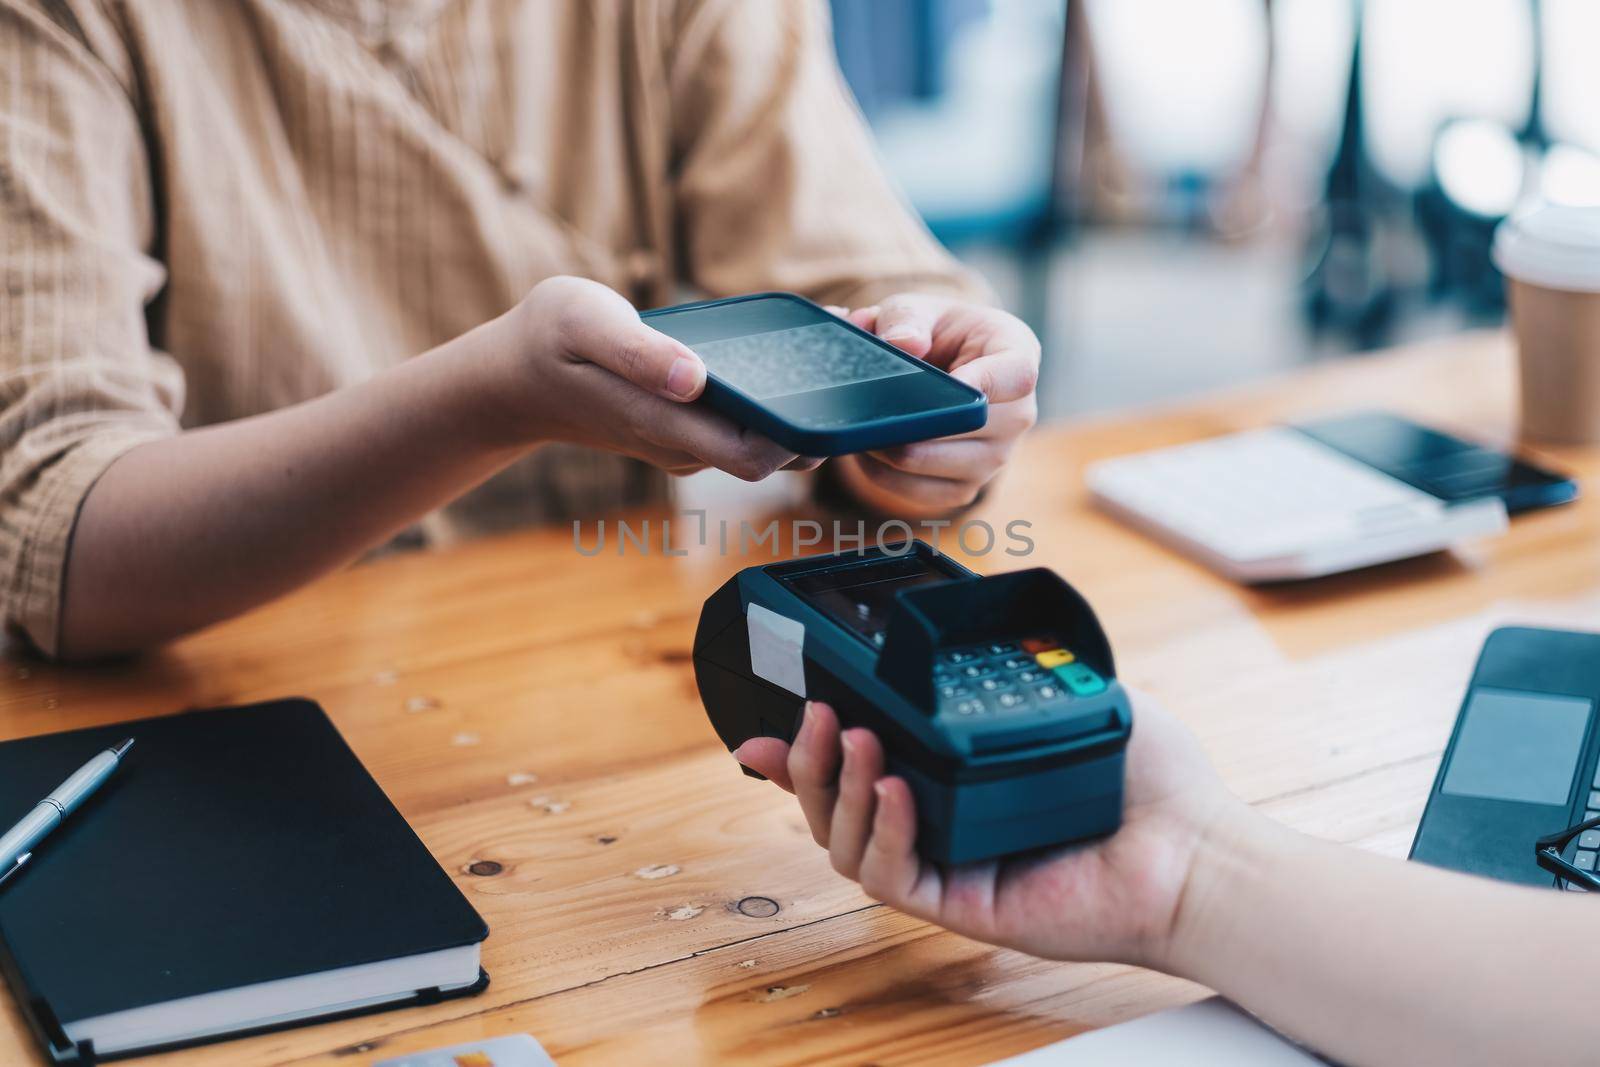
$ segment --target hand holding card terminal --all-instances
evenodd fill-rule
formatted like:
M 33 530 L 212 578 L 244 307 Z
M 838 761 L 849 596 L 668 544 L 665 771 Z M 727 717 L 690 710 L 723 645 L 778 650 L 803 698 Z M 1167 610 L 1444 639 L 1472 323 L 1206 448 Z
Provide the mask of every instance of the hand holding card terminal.
M 1085 600 L 1057 575 L 1043 568 L 981 578 L 918 541 L 892 551 L 880 548 L 746 568 L 710 597 L 703 611 L 693 650 L 697 682 L 712 723 L 730 751 L 756 735 L 792 739 L 806 698 L 829 702 L 844 725 L 871 728 L 883 741 L 888 772 L 906 779 L 919 811 L 919 851 L 932 860 L 954 863 L 974 861 L 1111 833 L 1121 822 L 1124 749 L 1132 728 L 1128 698 L 1116 678 L 1109 643 Z

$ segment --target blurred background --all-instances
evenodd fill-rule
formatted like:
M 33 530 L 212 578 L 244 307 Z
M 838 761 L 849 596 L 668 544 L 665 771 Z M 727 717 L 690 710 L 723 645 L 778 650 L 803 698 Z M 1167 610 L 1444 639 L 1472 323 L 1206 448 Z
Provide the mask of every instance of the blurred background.
M 830 0 L 840 61 L 902 189 L 942 241 L 985 273 L 1045 342 L 1040 404 L 1046 417 L 1147 402 L 1241 381 L 1318 359 L 1353 358 L 1371 348 L 1502 321 L 1501 282 L 1489 260 L 1490 235 L 1497 220 L 1533 200 L 1600 204 L 1600 1 L 1569 0 Z

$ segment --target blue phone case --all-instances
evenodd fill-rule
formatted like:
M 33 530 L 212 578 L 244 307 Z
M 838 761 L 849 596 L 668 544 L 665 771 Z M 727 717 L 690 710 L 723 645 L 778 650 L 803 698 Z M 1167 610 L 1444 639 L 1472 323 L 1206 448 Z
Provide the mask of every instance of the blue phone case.
M 739 425 L 753 429 L 797 454 L 812 457 L 827 457 L 857 453 L 972 431 L 984 427 L 987 417 L 987 398 L 978 390 L 915 357 L 906 354 L 867 331 L 829 313 L 804 297 L 784 292 L 764 292 L 722 299 L 688 303 L 644 312 L 641 317 L 645 319 L 687 310 L 723 306 L 759 299 L 787 299 L 816 309 L 832 323 L 901 358 L 918 364 L 919 372 L 944 376 L 971 396 L 969 401 L 961 405 L 894 415 L 825 428 L 803 426 L 788 420 L 709 373 L 701 402 Z

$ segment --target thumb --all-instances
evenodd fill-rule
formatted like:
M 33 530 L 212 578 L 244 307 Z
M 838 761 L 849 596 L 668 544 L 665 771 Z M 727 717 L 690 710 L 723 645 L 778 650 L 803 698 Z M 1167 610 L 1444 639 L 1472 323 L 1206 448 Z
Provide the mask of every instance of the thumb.
M 586 290 L 568 303 L 562 316 L 564 346 L 570 355 L 604 368 L 647 391 L 682 403 L 697 398 L 704 389 L 706 373 L 703 361 L 684 344 L 646 325 L 629 302 L 614 292 Z
M 621 323 L 601 336 L 591 350 L 584 353 L 586 358 L 644 389 L 675 401 L 684 402 L 695 400 L 705 388 L 706 371 L 703 361 L 688 347 L 635 319 L 630 325 Z

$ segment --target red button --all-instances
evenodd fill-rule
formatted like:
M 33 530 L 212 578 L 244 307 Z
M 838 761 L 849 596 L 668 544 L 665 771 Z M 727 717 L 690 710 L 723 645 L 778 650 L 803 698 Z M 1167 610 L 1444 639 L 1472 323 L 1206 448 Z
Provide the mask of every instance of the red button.
M 1060 643 L 1053 638 L 1031 638 L 1025 639 L 1020 642 L 1022 648 L 1031 654 L 1037 654 L 1041 652 L 1058 648 Z

